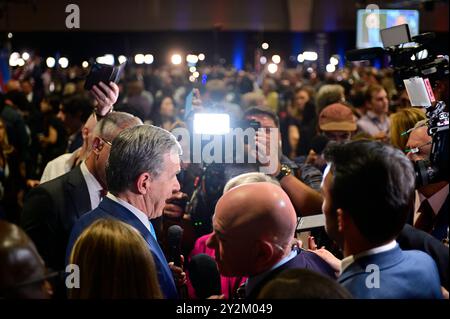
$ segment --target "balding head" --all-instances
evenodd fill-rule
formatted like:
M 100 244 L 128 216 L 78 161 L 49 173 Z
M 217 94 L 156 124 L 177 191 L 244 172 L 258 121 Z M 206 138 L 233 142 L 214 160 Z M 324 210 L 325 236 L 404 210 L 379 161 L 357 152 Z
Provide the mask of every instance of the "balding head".
M 40 299 L 49 297 L 49 293 L 45 290 L 44 280 L 39 280 L 45 277 L 45 266 L 34 245 L 25 233 L 17 226 L 0 220 L 0 298 L 38 298 Z M 23 284 L 32 281 L 35 283 L 25 285 Z
M 86 152 L 90 152 L 92 145 L 94 134 L 94 130 L 97 123 L 96 115 L 93 113 L 87 120 L 84 125 L 82 130 L 83 144 L 84 147 Z
M 213 220 L 214 234 L 207 245 L 216 250 L 216 257 L 221 273 L 228 276 L 252 276 L 265 271 L 269 269 L 285 256 L 289 251 L 290 242 L 294 235 L 296 223 L 296 215 L 295 210 L 288 196 L 279 186 L 266 182 L 241 185 L 234 188 L 224 194 L 217 203 Z

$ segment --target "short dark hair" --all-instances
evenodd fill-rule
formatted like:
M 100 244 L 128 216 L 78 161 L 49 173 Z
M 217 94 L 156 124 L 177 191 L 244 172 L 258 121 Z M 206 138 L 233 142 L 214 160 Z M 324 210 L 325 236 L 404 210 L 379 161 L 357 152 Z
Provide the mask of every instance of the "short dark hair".
M 372 99 L 373 94 L 374 94 L 386 89 L 384 87 L 378 84 L 370 84 L 366 89 L 364 93 L 364 98 L 366 102 L 370 102 Z
M 248 109 L 247 109 L 244 114 L 244 118 L 250 116 L 265 115 L 269 117 L 274 121 L 276 126 L 279 127 L 280 125 L 278 116 L 270 109 L 266 107 L 252 107 Z
M 59 95 L 55 94 L 51 94 L 43 98 L 48 102 L 49 106 L 50 104 L 51 112 L 57 114 L 59 111 L 59 106 L 61 102 L 61 99 Z
M 350 299 L 353 297 L 345 288 L 341 286 L 333 279 L 307 269 L 289 269 L 283 271 L 265 285 L 259 294 L 257 299 Z
M 415 175 L 411 161 L 399 150 L 380 142 L 364 140 L 360 140 L 342 144 L 330 143 L 325 150 L 325 158 L 331 165 L 331 170 L 333 174 L 333 179 L 330 191 L 334 207 L 341 208 L 350 214 L 353 221 L 363 236 L 372 243 L 379 244 L 396 237 L 404 225 L 408 214 L 412 211 L 414 203 Z

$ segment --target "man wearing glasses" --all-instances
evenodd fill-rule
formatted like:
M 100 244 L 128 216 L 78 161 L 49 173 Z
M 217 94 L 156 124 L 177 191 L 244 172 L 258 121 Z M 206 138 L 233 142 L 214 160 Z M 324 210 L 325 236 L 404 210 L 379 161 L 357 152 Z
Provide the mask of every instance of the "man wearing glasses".
M 449 184 L 445 181 L 435 183 L 426 185 L 416 185 L 416 202 L 413 223 L 416 228 L 423 230 L 431 234 L 435 237 L 440 240 L 447 238 L 448 234 L 448 218 Z M 432 142 L 432 138 L 428 133 L 427 121 L 424 120 L 417 123 L 410 134 L 406 145 L 407 149 L 405 151 L 408 158 L 414 162 L 422 160 L 428 160 L 431 152 Z
M 42 184 L 30 191 L 25 200 L 22 216 L 21 225 L 36 245 L 38 251 L 43 258 L 47 266 L 57 271 L 63 270 L 65 265 L 65 254 L 69 236 L 75 222 L 85 213 L 97 207 L 102 199 L 106 194 L 106 178 L 105 167 L 110 151 L 110 143 L 120 132 L 126 128 L 142 124 L 140 119 L 130 114 L 122 112 L 111 112 L 95 125 L 92 148 L 86 160 L 66 174 Z

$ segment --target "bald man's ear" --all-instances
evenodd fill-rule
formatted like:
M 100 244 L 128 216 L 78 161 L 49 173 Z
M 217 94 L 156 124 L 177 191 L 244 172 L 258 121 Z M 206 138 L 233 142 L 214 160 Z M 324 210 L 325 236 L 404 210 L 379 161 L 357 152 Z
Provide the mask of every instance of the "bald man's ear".
M 153 180 L 151 174 L 147 172 L 143 172 L 145 173 L 140 174 L 136 180 L 136 188 L 138 192 L 139 193 L 143 195 L 146 194 L 152 190 L 152 182 Z
M 86 140 L 88 137 L 89 133 L 89 129 L 84 125 L 83 124 L 82 132 L 82 136 L 83 140 Z
M 257 268 L 261 268 L 257 270 L 260 271 L 258 270 L 264 271 L 271 268 L 274 264 L 274 262 L 278 255 L 277 252 L 278 251 L 272 244 L 265 240 L 259 240 L 256 245 L 255 254 L 255 264 Z M 281 254 L 284 252 L 280 252 Z
M 92 143 L 92 151 L 98 156 L 103 148 L 105 143 L 97 136 L 95 136 Z

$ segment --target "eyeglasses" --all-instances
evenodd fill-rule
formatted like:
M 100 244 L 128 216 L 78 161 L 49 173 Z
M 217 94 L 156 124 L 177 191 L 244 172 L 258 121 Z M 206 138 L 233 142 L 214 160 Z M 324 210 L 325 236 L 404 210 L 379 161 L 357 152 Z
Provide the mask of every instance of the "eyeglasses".
M 111 148 L 112 144 L 111 142 L 106 140 L 103 138 L 99 136 L 99 137 L 103 142 L 107 144 L 108 144 Z
M 420 149 L 424 147 L 425 146 L 432 144 L 432 141 L 430 141 L 426 143 L 419 146 L 413 148 L 407 149 L 404 150 L 405 154 L 409 153 L 416 154 L 420 152 Z
M 429 125 L 427 124 L 429 122 L 427 122 L 425 123 L 424 123 L 416 127 L 411 128 L 406 131 L 402 132 L 400 135 L 400 136 L 404 136 L 409 134 L 414 130 L 415 130 L 424 126 L 425 126 Z

